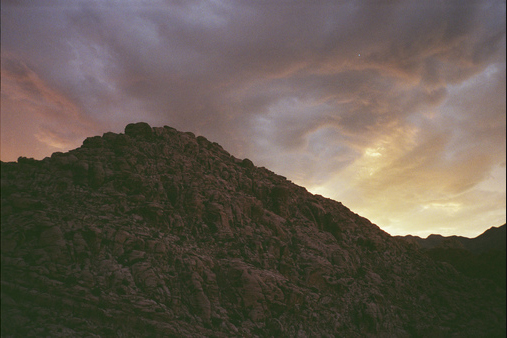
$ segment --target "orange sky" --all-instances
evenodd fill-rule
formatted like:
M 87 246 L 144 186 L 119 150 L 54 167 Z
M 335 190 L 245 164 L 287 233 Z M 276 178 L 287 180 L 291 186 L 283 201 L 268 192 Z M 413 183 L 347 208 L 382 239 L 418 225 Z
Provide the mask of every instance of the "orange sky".
M 336 199 L 393 235 L 410 234 L 425 236 L 434 233 L 475 237 L 490 227 L 506 223 L 505 163 L 506 159 L 505 3 L 501 1 L 314 1 L 310 2 L 218 1 L 128 1 L 117 3 L 93 1 L 2 1 L 1 18 L 1 161 L 14 161 L 20 156 L 42 159 L 54 152 L 77 148 L 87 136 L 100 135 L 107 131 L 122 132 L 127 123 L 144 120 L 154 126 L 169 125 L 183 131 L 191 131 L 219 143 L 236 157 L 249 157 L 257 166 L 265 166 L 314 192 Z

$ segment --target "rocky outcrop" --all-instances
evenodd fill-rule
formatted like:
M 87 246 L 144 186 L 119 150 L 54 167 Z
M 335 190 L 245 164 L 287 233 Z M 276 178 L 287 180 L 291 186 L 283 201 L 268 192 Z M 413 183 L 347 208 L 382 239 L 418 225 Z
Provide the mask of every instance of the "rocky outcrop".
M 141 123 L 126 126 L 125 134 L 108 133 L 86 139 L 81 147 L 66 153 L 56 153 L 42 161 L 20 158 L 17 163 L 2 163 L 1 265 L 2 336 L 131 336 L 254 337 L 274 336 L 323 337 L 345 336 L 349 337 L 466 336 L 505 336 L 505 291 L 486 281 L 468 278 L 449 265 L 432 261 L 414 245 L 392 237 L 338 202 L 315 195 L 264 168 L 255 167 L 251 160 L 234 158 L 219 145 L 190 133 L 183 133 L 169 127 L 157 128 Z

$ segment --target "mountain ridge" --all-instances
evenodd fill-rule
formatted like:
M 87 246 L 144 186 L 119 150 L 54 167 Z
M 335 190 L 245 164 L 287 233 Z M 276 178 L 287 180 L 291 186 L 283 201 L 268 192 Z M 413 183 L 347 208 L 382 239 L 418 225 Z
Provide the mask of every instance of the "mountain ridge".
M 398 337 L 435 335 L 458 336 L 505 336 L 505 292 L 490 282 L 465 276 L 448 264 L 432 261 L 413 244 L 393 237 L 336 201 L 313 194 L 265 168 L 258 168 L 248 159 L 237 159 L 217 144 L 203 137 L 166 127 L 152 127 L 145 123 L 128 124 L 123 134 L 107 133 L 85 139 L 81 147 L 65 153 L 56 153 L 42 161 L 20 158 L 17 163 L 2 163 L 2 336 L 108 336 L 112 335 L 141 336 L 373 336 Z
M 398 238 L 403 238 L 417 242 L 423 249 L 430 249 L 439 246 L 444 241 L 457 241 L 462 244 L 464 248 L 476 254 L 479 254 L 488 250 L 494 249 L 497 250 L 505 250 L 506 244 L 506 225 L 504 224 L 500 226 L 493 226 L 486 230 L 481 234 L 472 238 L 457 235 L 445 236 L 437 234 L 429 234 L 426 238 L 422 238 L 419 236 L 410 235 L 400 236 L 394 236 Z
M 425 239 L 415 236 L 396 236 L 419 246 L 423 252 L 436 261 L 449 263 L 460 272 L 470 277 L 477 278 L 485 278 L 494 282 L 498 287 L 505 288 L 506 284 L 506 225 L 490 228 L 475 238 L 470 238 L 459 236 L 452 236 L 430 235 Z

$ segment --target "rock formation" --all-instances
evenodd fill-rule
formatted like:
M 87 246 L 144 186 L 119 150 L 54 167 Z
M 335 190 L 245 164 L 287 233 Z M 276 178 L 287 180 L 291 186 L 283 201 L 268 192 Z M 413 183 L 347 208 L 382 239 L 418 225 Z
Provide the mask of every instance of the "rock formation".
M 492 337 L 505 335 L 505 291 L 488 281 L 465 277 L 448 264 L 433 261 L 414 245 L 391 236 L 338 202 L 313 194 L 264 168 L 258 168 L 248 159 L 236 159 L 214 142 L 167 127 L 153 128 L 144 123 L 127 125 L 124 134 L 107 133 L 86 139 L 81 147 L 66 153 L 56 153 L 41 161 L 19 157 L 18 163 L 1 163 L 1 267 L 2 337 L 57 336 L 250 337 L 398 337 L 421 336 Z

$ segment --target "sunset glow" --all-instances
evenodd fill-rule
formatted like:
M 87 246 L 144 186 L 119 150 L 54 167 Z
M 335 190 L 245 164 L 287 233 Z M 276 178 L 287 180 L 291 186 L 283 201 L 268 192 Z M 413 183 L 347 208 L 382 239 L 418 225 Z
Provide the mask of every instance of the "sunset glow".
M 413 234 L 425 237 L 432 233 L 473 237 L 506 221 L 506 76 L 505 1 L 315 1 L 307 2 L 267 1 L 80 1 L 3 1 L 1 16 L 1 161 L 16 161 L 19 156 L 41 159 L 56 151 L 66 151 L 80 146 L 85 138 L 109 131 L 122 132 L 127 123 L 144 121 L 155 127 L 166 125 L 203 136 L 220 144 L 235 157 L 251 159 L 256 166 L 264 166 L 315 193 L 335 199 L 393 235 Z

